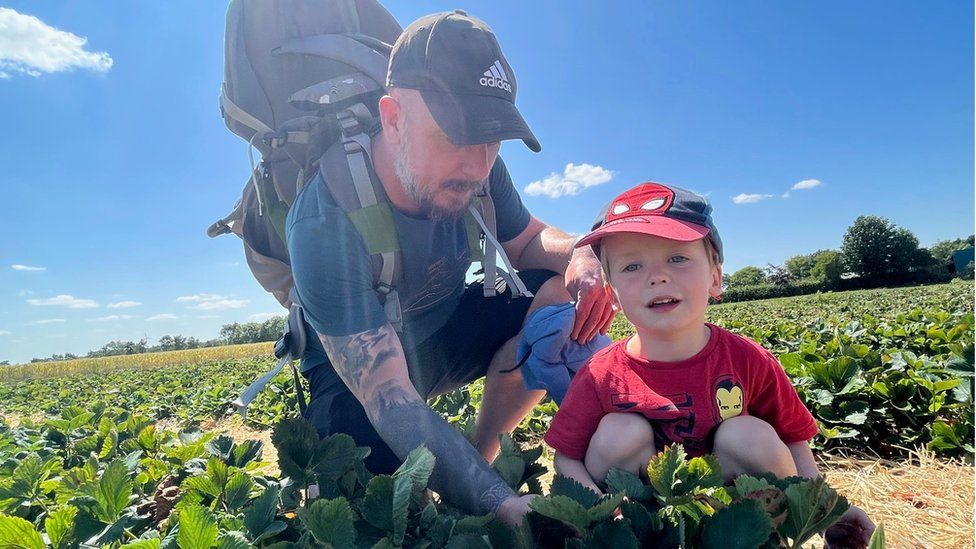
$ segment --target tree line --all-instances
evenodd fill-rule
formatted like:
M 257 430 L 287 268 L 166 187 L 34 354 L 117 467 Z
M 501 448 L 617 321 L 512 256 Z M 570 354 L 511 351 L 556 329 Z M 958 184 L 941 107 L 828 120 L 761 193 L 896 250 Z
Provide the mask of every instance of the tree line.
M 973 279 L 973 261 L 958 272 L 952 263 L 956 251 L 974 247 L 974 236 L 939 242 L 928 248 L 921 247 L 917 238 L 910 230 L 900 227 L 881 216 L 859 216 L 845 232 L 840 250 L 820 250 L 807 255 L 795 255 L 780 265 L 769 264 L 765 267 L 747 266 L 723 277 L 723 301 L 728 302 L 806 294 L 821 291 L 835 291 L 946 282 L 955 277 Z
M 70 353 L 60 354 L 56 353 L 49 357 L 31 359 L 32 363 L 39 362 L 60 361 L 81 358 L 93 358 L 111 356 L 182 350 L 229 345 L 274 341 L 281 337 L 286 320 L 286 316 L 277 316 L 261 322 L 223 324 L 217 338 L 205 340 L 179 335 L 164 335 L 154 344 L 150 345 L 148 338 L 143 338 L 137 341 L 112 340 L 96 350 L 90 351 L 85 355 L 77 355 Z

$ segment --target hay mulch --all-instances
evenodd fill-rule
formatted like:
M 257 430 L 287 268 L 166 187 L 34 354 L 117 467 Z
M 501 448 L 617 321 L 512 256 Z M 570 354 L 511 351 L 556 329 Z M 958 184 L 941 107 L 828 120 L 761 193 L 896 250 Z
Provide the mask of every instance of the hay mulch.
M 856 456 L 824 456 L 821 460 L 821 470 L 826 474 L 829 484 L 854 504 L 864 510 L 875 522 L 884 524 L 888 548 L 972 548 L 974 544 L 974 465 L 957 460 L 946 461 L 924 451 L 912 452 L 907 460 L 891 461 Z

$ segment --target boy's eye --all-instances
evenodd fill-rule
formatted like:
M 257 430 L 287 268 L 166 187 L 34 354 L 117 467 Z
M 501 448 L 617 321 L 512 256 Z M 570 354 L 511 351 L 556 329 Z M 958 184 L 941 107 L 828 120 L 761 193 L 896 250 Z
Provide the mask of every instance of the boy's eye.
M 622 270 L 622 272 L 633 272 L 637 271 L 640 267 L 640 265 L 636 264 L 627 264 Z
M 670 261 L 674 263 L 681 263 L 687 261 L 688 259 L 686 256 L 678 255 L 671 257 Z

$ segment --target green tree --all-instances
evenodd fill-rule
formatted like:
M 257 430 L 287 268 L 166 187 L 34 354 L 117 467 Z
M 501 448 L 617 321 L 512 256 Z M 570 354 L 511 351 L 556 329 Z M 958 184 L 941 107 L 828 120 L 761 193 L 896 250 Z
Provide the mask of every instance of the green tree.
M 816 261 L 814 253 L 809 255 L 796 255 L 791 257 L 786 260 L 783 266 L 786 270 L 792 280 L 799 280 L 809 278 Z
M 809 274 L 810 278 L 824 282 L 828 288 L 833 288 L 838 285 L 843 270 L 843 257 L 840 252 L 833 250 L 821 250 L 812 255 L 815 259 L 814 264 Z
M 909 230 L 897 226 L 884 217 L 872 216 L 859 216 L 848 229 L 843 239 L 842 251 L 845 262 L 849 269 L 875 284 L 882 284 L 893 281 L 901 275 L 914 271 L 923 259 L 920 254 L 918 240 Z
M 929 250 L 935 260 L 941 264 L 948 264 L 952 259 L 953 254 L 955 251 L 971 247 L 974 247 L 974 235 L 971 235 L 965 239 L 961 238 L 952 240 L 947 240 L 938 242 L 929 248 Z
M 758 267 L 752 266 L 746 266 L 730 275 L 728 281 L 730 287 L 735 287 L 748 286 L 762 284 L 767 282 L 766 276 L 763 270 Z

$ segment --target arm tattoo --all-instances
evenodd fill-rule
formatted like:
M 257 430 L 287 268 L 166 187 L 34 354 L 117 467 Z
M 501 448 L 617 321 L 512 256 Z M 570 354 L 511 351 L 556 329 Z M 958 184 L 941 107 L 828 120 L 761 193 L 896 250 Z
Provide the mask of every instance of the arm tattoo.
M 388 324 L 380 328 L 344 337 L 320 336 L 323 345 L 340 377 L 363 404 L 368 417 L 379 435 L 400 459 L 405 459 L 408 453 L 424 443 L 437 459 L 430 483 L 431 487 L 456 506 L 468 512 L 482 514 L 495 512 L 503 501 L 516 495 L 464 437 L 443 418 L 431 410 L 409 383 L 406 371 L 407 366 L 400 349 L 398 336 Z M 388 379 L 391 369 L 403 368 L 402 378 Z M 376 385 L 377 372 L 386 380 Z
M 363 384 L 364 378 L 381 367 L 384 363 L 397 355 L 393 342 L 397 340 L 397 336 L 389 325 L 385 324 L 379 328 L 347 336 L 324 336 L 320 334 L 320 339 L 336 371 L 354 394 L 360 395 Z
M 431 479 L 431 487 L 456 506 L 470 513 L 483 514 L 496 512 L 501 502 L 517 495 L 486 462 L 470 443 L 461 436 L 459 432 L 415 395 L 411 396 L 398 381 L 390 380 L 378 388 L 376 399 L 367 403 L 366 410 L 378 433 L 400 459 L 404 459 L 410 451 L 422 444 L 426 445 L 436 457 L 435 467 Z

